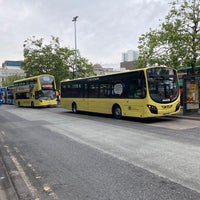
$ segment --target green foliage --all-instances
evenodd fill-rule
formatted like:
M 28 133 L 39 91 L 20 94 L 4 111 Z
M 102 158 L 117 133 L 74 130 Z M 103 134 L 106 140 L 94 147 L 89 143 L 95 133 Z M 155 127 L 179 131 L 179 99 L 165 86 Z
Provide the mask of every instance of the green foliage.
M 88 59 L 81 57 L 79 53 L 78 52 L 77 59 L 78 77 L 88 77 L 96 74 L 94 72 L 94 67 L 92 63 L 89 63 Z
M 3 86 L 8 86 L 13 85 L 13 82 L 20 79 L 24 78 L 24 76 L 21 76 L 17 74 L 16 75 L 8 76 L 6 78 L 2 83 Z
M 25 71 L 27 77 L 33 76 L 41 74 L 50 74 L 54 76 L 56 81 L 57 88 L 60 88 L 60 81 L 64 79 L 70 79 L 74 78 L 75 71 L 74 58 L 74 51 L 66 47 L 61 47 L 59 39 L 52 36 L 50 44 L 45 44 L 43 39 L 37 39 L 34 37 L 31 39 L 27 39 L 24 43 L 24 61 L 21 68 Z M 88 62 L 88 60 L 80 56 L 79 52 L 77 52 L 78 56 L 77 57 L 77 77 L 83 77 L 88 76 L 94 73 L 92 64 Z
M 200 56 L 200 0 L 174 0 L 171 4 L 171 9 L 165 19 L 165 22 L 160 25 L 160 30 L 151 30 L 139 38 L 139 46 L 138 46 L 140 54 L 138 65 L 143 67 L 149 65 L 156 65 L 154 64 L 169 66 L 176 68 L 183 66 L 192 66 L 193 70 L 197 63 L 198 59 Z
M 199 66 L 200 64 L 200 57 L 197 61 L 196 67 L 197 66 Z

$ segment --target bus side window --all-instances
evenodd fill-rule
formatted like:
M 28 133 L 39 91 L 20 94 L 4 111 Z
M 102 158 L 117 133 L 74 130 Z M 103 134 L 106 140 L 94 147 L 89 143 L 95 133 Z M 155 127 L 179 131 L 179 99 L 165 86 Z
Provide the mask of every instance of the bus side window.
M 109 97 L 110 93 L 110 84 L 106 83 L 104 84 L 100 84 L 100 85 L 99 89 L 100 87 L 99 96 L 100 98 L 104 98 Z
M 42 91 L 36 91 L 35 94 L 35 99 L 40 99 L 38 98 L 42 97 L 43 93 L 42 95 Z
M 79 85 L 79 90 L 78 88 L 79 93 L 79 97 L 83 98 L 84 96 L 84 86 L 81 82 Z
M 140 79 L 139 81 L 138 79 L 136 80 L 131 80 L 129 84 L 128 92 L 126 93 L 128 93 L 128 97 L 131 98 L 137 98 L 135 99 L 141 98 L 145 98 L 146 94 L 145 84 L 144 84 L 142 80 L 142 83 Z
M 98 97 L 98 84 L 94 83 L 90 83 L 92 84 L 89 84 L 89 91 L 88 89 L 89 93 L 88 95 L 89 97 L 90 98 L 94 98 Z
M 128 83 L 127 86 L 128 84 L 127 89 L 127 97 L 130 98 L 135 98 L 135 95 L 137 87 L 137 81 L 132 79 L 130 79 L 129 81 L 128 79 Z
M 83 96 L 81 96 L 87 98 L 88 96 L 88 84 L 84 83 L 83 86 Z
M 130 83 L 129 88 L 128 86 L 127 94 L 128 98 L 134 98 L 135 88 L 133 83 Z

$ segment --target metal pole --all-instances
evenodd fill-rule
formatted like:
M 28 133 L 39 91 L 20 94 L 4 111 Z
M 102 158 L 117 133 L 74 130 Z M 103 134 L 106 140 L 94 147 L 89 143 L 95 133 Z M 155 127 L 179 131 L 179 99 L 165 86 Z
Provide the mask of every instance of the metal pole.
M 76 79 L 78 76 L 77 62 L 77 47 L 76 34 L 76 23 L 78 16 L 73 17 L 73 20 L 72 20 L 74 23 L 75 37 L 75 65 L 76 75 Z M 73 77 L 74 75 L 74 68 L 73 70 Z

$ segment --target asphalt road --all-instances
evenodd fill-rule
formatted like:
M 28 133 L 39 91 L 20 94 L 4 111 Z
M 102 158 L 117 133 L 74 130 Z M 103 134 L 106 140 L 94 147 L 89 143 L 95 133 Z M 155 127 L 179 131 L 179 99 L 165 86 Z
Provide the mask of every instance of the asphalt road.
M 184 119 L 166 118 L 147 120 L 140 120 L 128 118 L 121 120 L 112 119 L 111 117 L 84 113 L 78 114 L 74 114 L 61 108 L 34 109 L 28 108 L 21 108 L 5 105 L 0 108 L 0 130 L 1 152 L 3 153 L 8 173 L 20 199 L 38 199 L 81 200 L 183 200 L 200 200 L 200 125 L 199 121 L 193 121 Z

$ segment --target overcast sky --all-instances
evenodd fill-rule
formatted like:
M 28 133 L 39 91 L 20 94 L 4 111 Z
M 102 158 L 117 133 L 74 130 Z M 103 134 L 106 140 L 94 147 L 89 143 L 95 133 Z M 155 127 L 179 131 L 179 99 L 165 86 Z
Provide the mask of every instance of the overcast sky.
M 37 39 L 44 38 L 50 42 L 51 36 L 59 37 L 61 45 L 70 48 L 74 48 L 75 38 L 74 24 L 72 20 L 74 16 L 79 16 L 76 23 L 77 33 L 77 49 L 79 49 L 81 56 L 86 58 L 94 64 L 98 63 L 105 67 L 110 66 L 119 66 L 122 58 L 122 53 L 128 50 L 137 50 L 138 43 L 138 39 L 142 34 L 147 32 L 151 28 L 158 28 L 161 23 L 169 11 L 170 7 L 169 4 L 170 0 L 0 0 L 0 64 L 7 60 L 23 60 L 23 44 L 26 39 L 36 36 Z

